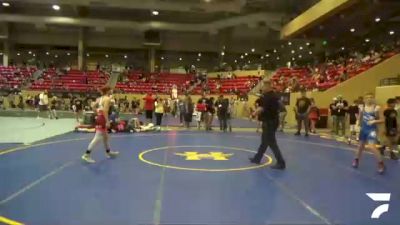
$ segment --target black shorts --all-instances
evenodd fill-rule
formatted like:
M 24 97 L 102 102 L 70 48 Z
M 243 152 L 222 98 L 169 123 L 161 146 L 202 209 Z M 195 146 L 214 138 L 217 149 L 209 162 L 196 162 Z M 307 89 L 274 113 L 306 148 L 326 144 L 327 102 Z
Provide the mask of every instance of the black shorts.
M 39 111 L 43 112 L 41 111 L 47 111 L 48 110 L 48 106 L 46 105 L 39 105 Z
M 152 119 L 153 117 L 153 111 L 151 110 L 146 110 L 146 119 Z

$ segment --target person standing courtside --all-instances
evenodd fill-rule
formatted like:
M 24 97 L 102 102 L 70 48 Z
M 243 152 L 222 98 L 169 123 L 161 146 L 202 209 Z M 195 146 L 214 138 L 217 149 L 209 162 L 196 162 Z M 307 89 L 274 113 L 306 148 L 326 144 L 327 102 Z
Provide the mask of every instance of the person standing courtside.
M 262 105 L 255 111 L 261 115 L 262 123 L 262 139 L 257 154 L 252 158 L 250 158 L 250 162 L 257 164 L 260 164 L 262 158 L 268 147 L 270 147 L 277 161 L 277 163 L 271 167 L 274 169 L 278 169 L 282 170 L 286 168 L 286 164 L 281 153 L 277 143 L 275 134 L 277 129 L 279 125 L 279 107 L 280 109 L 279 97 L 273 92 L 270 81 L 264 81 L 263 86 Z
M 306 97 L 306 92 L 307 91 L 303 90 L 301 92 L 301 97 L 297 99 L 295 110 L 295 113 L 298 125 L 298 129 L 295 135 L 300 135 L 300 132 L 302 127 L 302 123 L 304 123 L 305 131 L 305 136 L 308 137 L 309 127 L 309 118 L 308 120 L 310 110 L 311 102 L 311 100 L 310 99 Z

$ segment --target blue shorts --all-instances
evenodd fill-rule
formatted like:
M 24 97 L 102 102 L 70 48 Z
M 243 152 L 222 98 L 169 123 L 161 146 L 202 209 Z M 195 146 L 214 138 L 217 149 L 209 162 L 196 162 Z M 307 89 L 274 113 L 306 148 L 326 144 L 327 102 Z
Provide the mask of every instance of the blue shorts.
M 359 136 L 359 140 L 360 142 L 364 142 L 370 144 L 376 144 L 377 142 L 377 133 L 375 129 L 361 129 L 360 132 Z

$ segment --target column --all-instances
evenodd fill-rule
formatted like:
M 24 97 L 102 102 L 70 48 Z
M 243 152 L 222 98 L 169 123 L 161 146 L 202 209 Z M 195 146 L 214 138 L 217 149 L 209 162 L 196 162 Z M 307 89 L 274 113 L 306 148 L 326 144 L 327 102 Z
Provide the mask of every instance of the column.
M 6 39 L 5 41 L 4 39 L 3 48 L 3 66 L 8 66 L 9 64 L 10 47 L 10 45 L 8 39 Z
M 149 47 L 148 60 L 149 70 L 151 73 L 155 71 L 155 48 L 153 47 Z
M 85 30 L 86 29 L 82 28 L 79 30 L 78 47 L 78 66 L 79 70 L 81 70 L 85 69 L 86 64 L 85 59 Z
M 9 31 L 9 27 L 8 23 L 2 23 L 1 25 L 2 31 L 0 35 L 3 39 L 3 66 L 7 66 L 9 65 L 10 49 L 10 40 L 9 36 L 10 32 Z

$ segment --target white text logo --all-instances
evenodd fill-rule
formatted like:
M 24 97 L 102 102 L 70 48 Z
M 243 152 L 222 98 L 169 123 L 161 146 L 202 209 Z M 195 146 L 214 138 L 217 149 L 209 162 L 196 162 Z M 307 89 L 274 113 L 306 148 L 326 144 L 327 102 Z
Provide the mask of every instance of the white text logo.
M 372 212 L 371 217 L 373 219 L 379 219 L 381 215 L 389 210 L 389 203 L 391 194 L 389 193 L 366 193 L 367 196 L 373 200 L 377 202 L 388 202 L 385 204 L 380 205 Z

